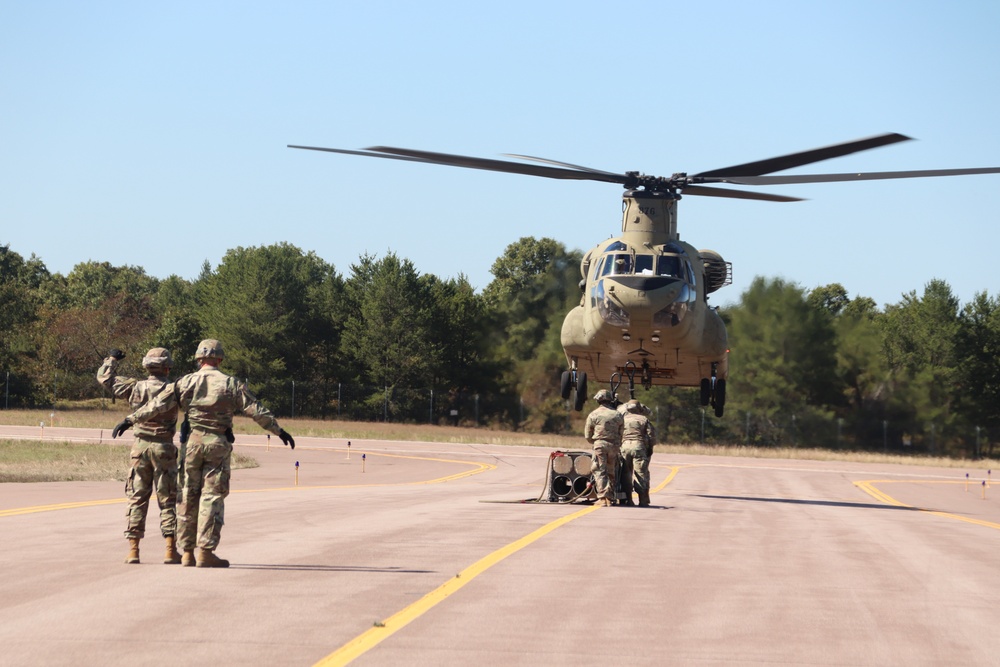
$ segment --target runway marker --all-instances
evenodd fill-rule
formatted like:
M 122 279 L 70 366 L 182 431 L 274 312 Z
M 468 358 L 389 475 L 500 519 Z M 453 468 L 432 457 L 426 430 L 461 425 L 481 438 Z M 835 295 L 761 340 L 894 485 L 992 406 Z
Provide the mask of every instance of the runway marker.
M 266 446 L 266 451 L 269 452 L 270 438 L 270 433 L 268 433 L 266 437 L 267 437 Z
M 982 499 L 985 500 L 986 498 L 986 482 L 984 479 L 982 482 Z
M 295 486 L 298 486 L 299 461 L 295 461 Z
M 965 476 L 966 479 L 965 484 L 965 491 L 968 492 L 969 474 L 970 473 L 966 473 Z
M 366 454 L 364 452 L 362 455 L 362 473 L 366 472 L 365 471 Z
M 347 459 L 350 460 L 351 442 L 352 441 L 348 441 L 347 444 Z

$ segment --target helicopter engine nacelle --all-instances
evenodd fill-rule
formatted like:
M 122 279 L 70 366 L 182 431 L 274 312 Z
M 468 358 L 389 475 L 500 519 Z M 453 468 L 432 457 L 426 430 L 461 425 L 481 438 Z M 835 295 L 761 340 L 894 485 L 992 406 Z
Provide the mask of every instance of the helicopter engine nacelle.
M 726 262 L 717 252 L 710 250 L 699 250 L 699 256 L 703 263 L 706 287 L 706 293 L 712 293 L 725 286 L 732 284 L 732 266 L 731 262 Z

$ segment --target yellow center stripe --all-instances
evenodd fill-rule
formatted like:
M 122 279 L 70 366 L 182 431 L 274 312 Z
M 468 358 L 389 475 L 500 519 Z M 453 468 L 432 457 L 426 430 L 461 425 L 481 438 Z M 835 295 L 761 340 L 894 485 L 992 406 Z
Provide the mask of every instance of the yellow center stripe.
M 914 507 L 903 503 L 875 488 L 874 484 L 903 483 L 941 483 L 939 482 L 925 482 L 921 480 L 869 480 L 865 481 L 853 482 L 856 486 L 878 500 L 887 504 L 901 507 L 912 508 L 924 513 L 957 520 L 986 527 L 1000 530 L 1000 524 L 971 518 L 956 514 Z M 948 482 L 952 483 L 962 483 L 960 482 Z
M 346 665 L 412 622 L 462 588 L 478 575 L 558 528 L 576 519 L 587 515 L 599 509 L 601 505 L 593 505 L 563 517 L 548 524 L 486 556 L 461 572 L 453 578 L 389 618 L 383 623 L 368 630 L 315 664 L 315 667 L 335 667 Z M 658 492 L 671 482 L 680 468 L 673 465 L 669 476 L 650 493 Z
M 467 461 L 387 454 L 371 453 L 375 456 L 402 458 L 459 464 L 473 466 L 470 470 L 434 479 L 400 483 L 351 484 L 338 485 L 299 486 L 265 489 L 235 490 L 230 493 L 255 493 L 281 491 L 290 491 L 323 489 L 418 485 L 442 483 L 459 479 L 487 471 L 496 469 L 497 465 Z M 89 507 L 103 505 L 125 503 L 125 498 L 88 501 L 83 501 L 0 510 L 0 517 L 14 516 L 42 512 Z

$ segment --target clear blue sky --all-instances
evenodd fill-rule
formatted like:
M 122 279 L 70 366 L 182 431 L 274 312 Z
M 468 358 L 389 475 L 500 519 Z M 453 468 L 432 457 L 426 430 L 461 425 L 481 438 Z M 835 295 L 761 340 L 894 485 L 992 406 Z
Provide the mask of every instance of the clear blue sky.
M 229 248 L 287 241 L 333 264 L 344 275 L 361 254 L 394 252 L 442 279 L 463 274 L 480 290 L 492 279 L 488 269 L 506 246 L 524 236 L 553 237 L 571 248 L 586 250 L 619 231 L 621 188 L 611 184 L 565 181 L 293 150 L 286 143 L 352 148 L 391 145 L 485 157 L 518 152 L 617 172 L 692 173 L 892 131 L 919 139 L 814 165 L 798 173 L 1000 166 L 1000 3 L 995 0 L 787 2 L 467 2 L 23 2 L 0 0 L 0 241 L 26 257 L 36 253 L 52 271 L 66 273 L 86 259 L 142 266 L 153 276 L 195 278 L 206 259 L 215 267 Z M 759 188 L 810 199 L 788 204 L 686 197 L 680 205 L 680 236 L 697 247 L 714 249 L 734 264 L 735 283 L 712 298 L 717 305 L 734 301 L 756 275 L 779 276 L 807 288 L 834 282 L 885 305 L 934 278 L 945 279 L 964 303 L 979 291 L 1000 292 L 1000 175 Z

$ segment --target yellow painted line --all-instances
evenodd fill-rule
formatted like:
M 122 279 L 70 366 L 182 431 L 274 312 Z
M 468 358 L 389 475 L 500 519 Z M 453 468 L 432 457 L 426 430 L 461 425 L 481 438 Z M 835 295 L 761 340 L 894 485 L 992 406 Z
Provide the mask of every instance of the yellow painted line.
M 925 483 L 921 480 L 869 480 L 867 481 L 853 482 L 856 486 L 878 500 L 894 506 L 913 508 L 913 506 L 902 503 L 876 488 L 873 484 L 898 483 L 904 482 L 913 483 Z M 914 508 L 921 512 L 985 527 L 1000 530 L 1000 524 L 993 522 L 985 521 L 956 514 L 920 508 Z
M 680 466 L 670 466 L 671 471 L 664 481 L 651 490 L 650 493 L 656 493 L 660 491 L 668 485 L 674 478 L 680 470 Z
M 42 512 L 87 507 L 120 503 L 125 503 L 124 497 L 120 499 L 116 499 L 74 502 L 57 504 L 0 510 L 0 517 L 21 515 Z
M 345 665 L 357 658 L 401 629 L 462 588 L 476 577 L 498 563 L 563 525 L 597 510 L 602 506 L 594 505 L 583 509 L 554 521 L 513 542 L 483 558 L 423 597 L 387 619 L 382 626 L 373 627 L 341 647 L 323 659 L 316 663 L 316 667 L 331 667 Z
M 496 469 L 496 465 L 492 464 L 466 461 L 386 454 L 375 454 L 381 456 L 460 464 L 472 466 L 471 470 L 429 480 L 422 480 L 411 482 L 393 483 L 357 484 L 306 486 L 296 486 L 262 489 L 234 490 L 230 493 L 259 493 L 266 492 L 348 488 L 356 488 L 434 484 L 457 480 L 462 478 Z M 88 507 L 120 503 L 125 503 L 125 498 L 88 501 L 82 501 L 48 505 L 0 510 L 0 517 L 13 516 L 35 513 Z
M 601 505 L 594 505 L 558 519 L 490 554 L 464 570 L 447 582 L 389 618 L 380 626 L 373 627 L 316 663 L 314 667 L 338 667 L 348 664 L 394 634 L 466 585 L 473 579 L 501 561 L 533 543 L 545 535 L 566 524 L 600 509 Z M 673 480 L 680 468 L 672 465 L 670 475 L 650 493 L 658 492 Z

